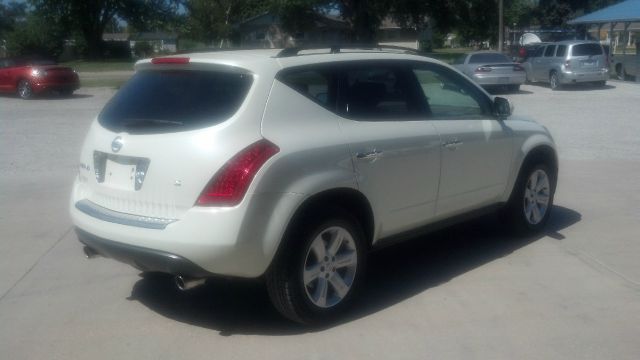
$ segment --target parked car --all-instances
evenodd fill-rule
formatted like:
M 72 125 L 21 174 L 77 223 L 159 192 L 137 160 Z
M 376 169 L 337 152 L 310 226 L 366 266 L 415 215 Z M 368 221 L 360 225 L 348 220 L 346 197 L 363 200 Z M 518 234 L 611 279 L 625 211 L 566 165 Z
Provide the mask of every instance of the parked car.
M 29 99 L 38 94 L 51 91 L 55 91 L 65 96 L 69 96 L 80 87 L 78 74 L 72 68 L 56 65 L 55 61 L 34 59 L 6 58 L 8 59 L 0 59 L 0 92 L 9 93 L 17 93 L 22 99 Z
M 618 79 L 626 80 L 638 75 L 638 64 L 640 63 L 638 60 L 638 55 L 634 54 L 616 54 L 611 56 L 612 67 Z
M 525 83 L 526 77 L 524 68 L 519 64 L 512 61 L 505 55 L 498 52 L 483 51 L 479 52 L 473 52 L 463 55 L 454 61 L 454 66 L 463 73 L 485 88 L 505 87 L 511 91 L 517 92 L 521 84 Z
M 554 142 L 546 128 L 530 120 L 508 119 L 512 109 L 507 99 L 489 96 L 484 90 L 450 66 L 434 59 L 393 50 L 332 49 L 328 51 L 266 50 L 225 51 L 158 58 L 137 62 L 135 75 L 113 97 L 92 124 L 82 147 L 77 175 L 70 200 L 70 214 L 87 257 L 101 255 L 122 261 L 146 272 L 160 272 L 174 275 L 178 289 L 189 289 L 203 284 L 208 277 L 220 276 L 263 279 L 275 307 L 288 319 L 309 324 L 334 318 L 352 304 L 362 285 L 369 250 L 475 216 L 498 210 L 504 217 L 504 226 L 525 234 L 541 231 L 550 215 L 556 184 L 558 165 Z
M 589 83 L 604 87 L 609 76 L 609 64 L 603 48 L 598 42 L 588 41 L 577 41 L 573 40 L 548 44 L 539 48 L 523 65 L 526 71 L 527 80 L 533 82 L 549 82 L 551 89 L 556 90 L 566 84 Z

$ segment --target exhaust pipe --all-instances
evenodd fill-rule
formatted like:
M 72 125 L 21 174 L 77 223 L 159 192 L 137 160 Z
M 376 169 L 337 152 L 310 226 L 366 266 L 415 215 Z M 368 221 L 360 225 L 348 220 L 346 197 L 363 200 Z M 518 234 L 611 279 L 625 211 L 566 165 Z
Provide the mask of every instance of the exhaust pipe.
M 183 276 L 177 275 L 179 276 L 175 276 L 174 280 L 177 288 L 182 291 L 187 291 L 195 288 L 205 284 L 207 278 L 191 278 Z
M 84 254 L 87 259 L 95 258 L 96 257 L 100 255 L 96 252 L 96 251 L 91 248 L 87 246 L 84 246 L 83 249 Z

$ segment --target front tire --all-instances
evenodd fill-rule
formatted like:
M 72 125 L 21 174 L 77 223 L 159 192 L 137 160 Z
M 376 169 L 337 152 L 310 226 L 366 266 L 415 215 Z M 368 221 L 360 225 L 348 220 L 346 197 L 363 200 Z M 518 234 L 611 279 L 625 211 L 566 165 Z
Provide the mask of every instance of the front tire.
M 520 235 L 526 235 L 538 233 L 543 229 L 547 222 L 552 208 L 557 179 L 555 174 L 548 165 L 541 163 L 537 163 L 524 168 L 519 177 L 516 183 L 511 197 L 507 205 L 503 211 L 506 219 L 514 232 Z
M 300 221 L 295 230 L 285 238 L 282 248 L 266 276 L 267 289 L 273 304 L 280 313 L 289 319 L 302 324 L 316 324 L 332 320 L 349 307 L 361 286 L 364 276 L 366 257 L 366 245 L 361 228 L 357 221 L 347 214 L 336 210 L 333 215 L 321 217 L 318 221 Z
M 17 89 L 18 94 L 20 98 L 27 100 L 27 99 L 31 99 L 33 96 L 33 90 L 29 81 L 23 79 L 19 81 Z

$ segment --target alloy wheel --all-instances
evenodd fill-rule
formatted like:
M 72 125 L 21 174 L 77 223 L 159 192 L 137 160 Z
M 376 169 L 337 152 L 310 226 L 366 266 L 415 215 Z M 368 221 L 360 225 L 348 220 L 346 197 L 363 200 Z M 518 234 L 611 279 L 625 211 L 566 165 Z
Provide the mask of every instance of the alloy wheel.
M 340 303 L 347 295 L 353 286 L 358 262 L 356 243 L 352 235 L 344 227 L 334 226 L 322 230 L 312 241 L 305 258 L 302 277 L 307 298 L 315 305 L 321 308 L 330 308 Z
M 541 169 L 538 169 L 532 173 L 527 181 L 525 189 L 523 205 L 524 205 L 523 211 L 527 222 L 532 225 L 537 225 L 544 219 L 549 207 L 551 190 L 550 189 L 550 182 L 547 173 Z

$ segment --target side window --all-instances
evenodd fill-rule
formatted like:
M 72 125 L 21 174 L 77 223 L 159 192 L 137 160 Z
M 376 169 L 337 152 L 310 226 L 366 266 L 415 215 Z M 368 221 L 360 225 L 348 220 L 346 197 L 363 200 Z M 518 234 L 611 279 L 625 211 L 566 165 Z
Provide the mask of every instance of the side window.
M 566 54 L 567 46 L 565 45 L 559 45 L 557 48 L 556 55 L 554 56 L 559 57 L 564 57 Z
M 487 99 L 480 91 L 470 84 L 464 79 L 450 72 L 449 70 L 433 66 L 434 67 L 417 68 L 413 70 L 423 92 L 431 118 L 440 119 L 476 119 L 485 118 L 490 111 L 490 105 Z
M 538 48 L 535 53 L 534 57 L 542 57 L 544 52 L 545 47 L 543 46 L 542 46 Z
M 278 76 L 279 80 L 319 104 L 333 111 L 335 103 L 335 89 L 333 77 L 328 70 L 320 69 L 306 69 L 290 71 Z
M 545 51 L 544 53 L 544 57 L 552 57 L 554 55 L 555 49 L 555 45 L 550 45 L 548 46 L 547 46 Z
M 344 71 L 344 77 L 341 87 L 341 107 L 346 116 L 351 118 L 365 121 L 370 120 L 399 119 L 415 118 L 423 114 L 423 108 L 417 93 L 415 81 L 402 67 L 368 64 L 357 66 L 349 66 Z

